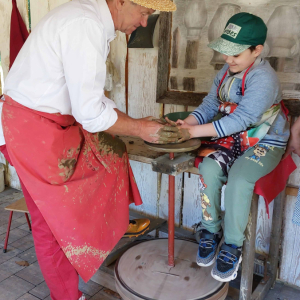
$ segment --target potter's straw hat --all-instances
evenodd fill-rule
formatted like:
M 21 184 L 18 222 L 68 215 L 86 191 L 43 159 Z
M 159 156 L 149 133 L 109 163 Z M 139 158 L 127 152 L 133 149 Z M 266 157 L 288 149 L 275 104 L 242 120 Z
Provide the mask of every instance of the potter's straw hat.
M 176 5 L 170 0 L 129 0 L 135 3 L 144 7 L 149 8 L 155 10 L 168 12 L 172 11 L 176 11 Z

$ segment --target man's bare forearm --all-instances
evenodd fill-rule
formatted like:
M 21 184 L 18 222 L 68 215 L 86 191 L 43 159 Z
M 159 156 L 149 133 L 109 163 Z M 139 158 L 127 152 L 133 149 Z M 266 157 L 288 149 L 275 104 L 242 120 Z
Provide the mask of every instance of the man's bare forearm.
M 149 117 L 138 119 L 134 119 L 130 117 L 116 109 L 114 110 L 118 113 L 118 118 L 114 125 L 107 129 L 106 132 L 116 135 L 126 135 L 137 136 L 144 140 L 148 142 L 155 143 L 169 143 L 176 142 L 179 138 L 177 132 L 169 132 L 168 127 L 163 125 L 160 121 L 153 117 Z
M 114 110 L 118 113 L 118 118 L 115 124 L 105 131 L 111 134 L 127 135 L 136 136 L 140 136 L 141 123 L 141 119 L 133 119 L 117 109 Z

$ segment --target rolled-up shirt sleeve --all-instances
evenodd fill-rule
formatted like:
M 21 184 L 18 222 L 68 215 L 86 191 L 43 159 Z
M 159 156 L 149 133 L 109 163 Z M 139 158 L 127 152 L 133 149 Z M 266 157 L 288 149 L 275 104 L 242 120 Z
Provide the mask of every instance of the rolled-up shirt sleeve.
M 104 95 L 104 89 L 106 74 L 106 60 L 109 49 L 106 35 L 103 28 L 93 20 L 82 18 L 65 27 L 59 34 L 59 39 L 61 51 L 61 59 L 63 64 L 64 74 L 70 97 L 72 109 L 72 114 L 76 120 L 81 124 L 85 130 L 92 133 L 106 130 L 114 124 L 118 117 L 115 110 L 116 106 L 115 103 Z

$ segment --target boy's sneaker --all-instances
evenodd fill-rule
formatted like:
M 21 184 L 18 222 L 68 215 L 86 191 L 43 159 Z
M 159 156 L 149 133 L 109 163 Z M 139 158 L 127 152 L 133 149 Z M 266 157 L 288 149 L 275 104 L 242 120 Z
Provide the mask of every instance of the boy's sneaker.
M 217 280 L 219 281 L 226 282 L 230 281 L 236 278 L 239 266 L 242 260 L 242 247 L 238 247 L 232 244 L 226 244 L 224 242 L 220 248 L 220 251 L 217 258 L 216 263 L 213 268 L 211 272 L 212 277 Z
M 215 262 L 218 246 L 222 238 L 223 234 L 222 230 L 216 233 L 215 234 L 211 233 L 205 229 L 202 229 L 200 235 L 200 239 L 199 246 L 197 254 L 196 263 L 200 266 L 206 267 L 211 265 Z

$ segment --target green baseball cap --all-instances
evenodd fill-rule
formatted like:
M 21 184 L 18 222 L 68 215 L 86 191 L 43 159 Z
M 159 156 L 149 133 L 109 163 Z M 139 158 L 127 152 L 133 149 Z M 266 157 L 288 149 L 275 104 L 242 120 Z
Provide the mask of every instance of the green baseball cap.
M 266 39 L 267 33 L 267 27 L 262 19 L 259 17 L 249 13 L 242 12 L 237 14 L 236 14 L 229 19 L 226 25 L 223 33 L 220 38 L 217 39 L 208 44 L 208 48 L 209 47 L 216 51 L 229 56 L 233 56 L 239 54 L 247 49 L 252 46 L 263 45 Z

